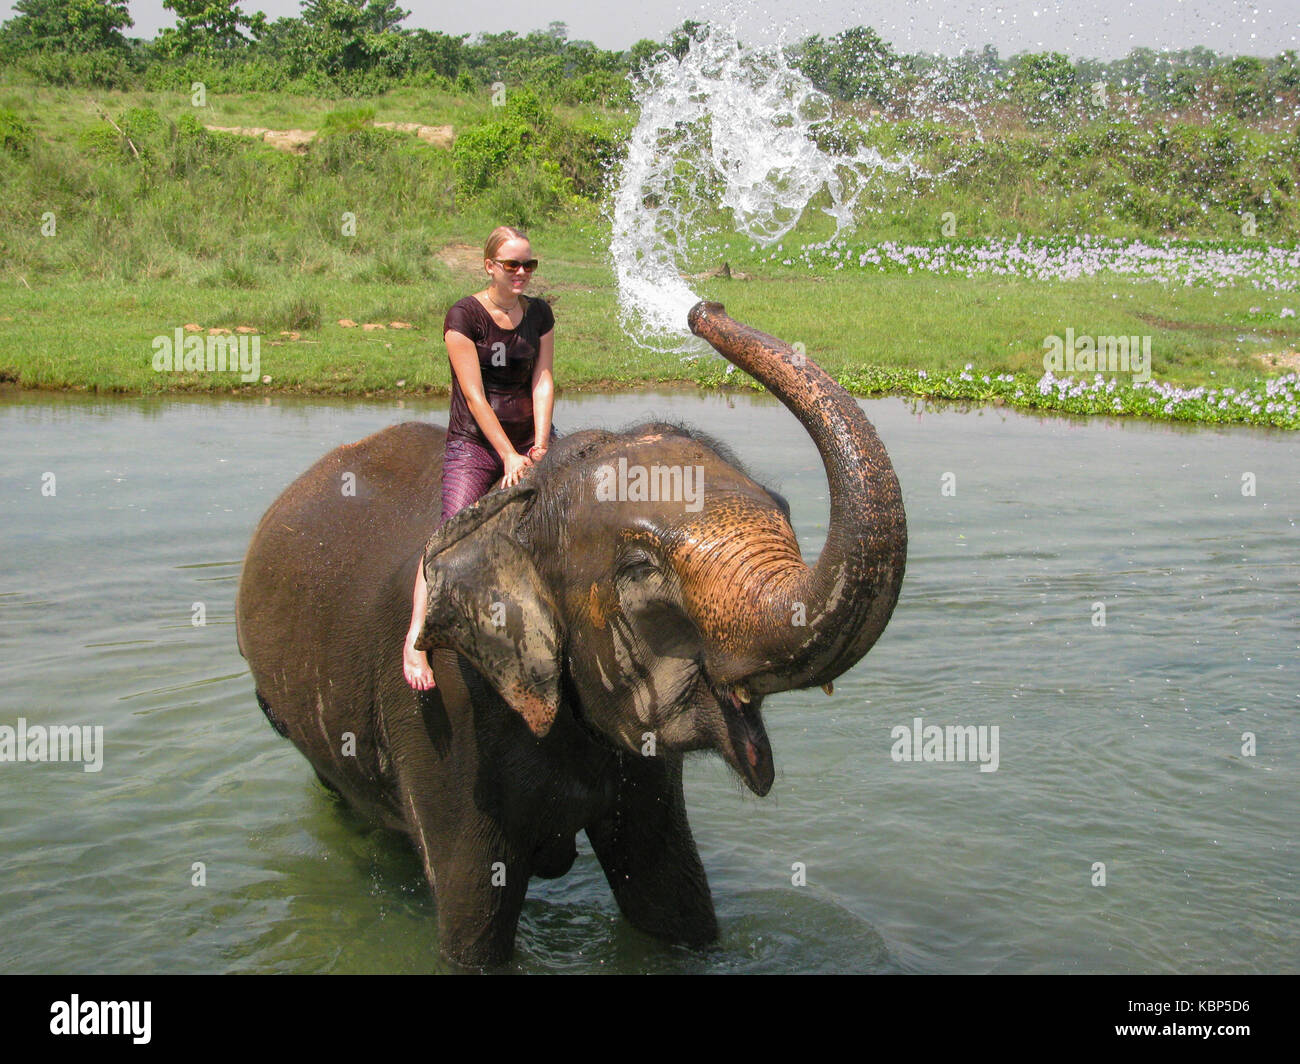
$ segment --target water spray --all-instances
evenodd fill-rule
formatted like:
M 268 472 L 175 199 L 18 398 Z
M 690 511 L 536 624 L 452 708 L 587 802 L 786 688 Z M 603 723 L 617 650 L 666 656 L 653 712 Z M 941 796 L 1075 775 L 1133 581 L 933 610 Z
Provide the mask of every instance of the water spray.
M 687 331 L 687 313 L 699 299 L 680 272 L 702 239 L 718 229 L 719 207 L 735 232 L 766 248 L 794 229 L 813 197 L 825 189 L 831 202 L 823 208 L 836 224 L 832 241 L 853 229 L 855 208 L 876 176 L 913 169 L 910 159 L 888 159 L 865 145 L 846 155 L 820 149 L 814 136 L 832 119 L 831 100 L 788 62 L 781 46 L 758 48 L 741 45 L 733 28 L 706 26 L 680 59 L 664 52 L 643 75 L 637 98 L 640 114 L 613 192 L 611 255 L 617 280 L 620 317 L 626 333 L 640 346 L 698 354 L 707 349 Z

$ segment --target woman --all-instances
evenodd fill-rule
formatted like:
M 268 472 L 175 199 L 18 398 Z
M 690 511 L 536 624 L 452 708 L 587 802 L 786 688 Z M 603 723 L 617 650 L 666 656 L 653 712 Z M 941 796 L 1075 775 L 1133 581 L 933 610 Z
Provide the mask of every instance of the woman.
M 490 281 L 486 289 L 457 302 L 445 316 L 444 337 L 453 372 L 449 425 L 443 466 L 441 523 L 483 495 L 498 482 L 511 487 L 543 456 L 552 437 L 554 320 L 548 303 L 522 295 L 537 265 L 525 233 L 504 225 L 493 231 L 484 248 L 484 268 Z M 403 667 L 407 682 L 418 691 L 436 686 L 426 653 L 413 645 L 422 628 L 427 606 L 427 588 L 422 564 L 417 573 L 411 622 L 403 647 Z

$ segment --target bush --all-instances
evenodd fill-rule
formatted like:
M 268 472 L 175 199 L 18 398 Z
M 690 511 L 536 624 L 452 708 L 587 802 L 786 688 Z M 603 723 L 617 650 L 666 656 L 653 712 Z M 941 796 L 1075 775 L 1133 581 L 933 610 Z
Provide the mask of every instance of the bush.
M 630 120 L 617 123 L 606 123 L 590 120 L 580 122 L 566 129 L 556 145 L 556 161 L 560 171 L 569 183 L 574 194 L 587 199 L 595 199 L 602 193 L 609 172 L 625 155 L 631 128 Z
M 0 150 L 26 155 L 29 150 L 33 139 L 31 130 L 16 112 L 6 107 L 0 107 Z
M 525 139 L 531 134 L 525 127 L 509 120 L 496 120 L 465 130 L 456 139 L 453 148 L 457 192 L 462 195 L 471 196 L 485 190 L 499 179 L 511 161 L 523 154 Z
M 527 229 L 573 204 L 573 189 L 554 161 L 529 157 L 506 171 L 480 199 L 490 217 L 513 219 L 514 223 Z
M 183 114 L 176 123 L 168 168 L 169 176 L 188 179 L 200 173 L 217 171 L 240 147 L 240 138 L 231 134 L 214 133 L 208 130 L 192 114 Z
M 503 121 L 528 128 L 541 134 L 550 129 L 556 119 L 553 112 L 536 93 L 528 89 L 514 89 L 508 93 L 504 111 Z
M 352 133 L 362 129 L 372 127 L 377 112 L 373 106 L 367 105 L 355 108 L 335 110 L 326 114 L 320 125 L 319 136 L 334 136 Z
M 318 163 L 325 173 L 335 174 L 354 168 L 375 170 L 385 163 L 392 152 L 413 148 L 409 136 L 393 131 L 364 125 L 340 132 L 323 132 L 309 145 L 308 156 Z
M 174 139 L 176 127 L 166 118 L 150 108 L 137 107 L 127 110 L 117 121 L 123 132 L 143 155 L 158 156 Z
M 501 216 L 522 217 L 524 211 L 535 218 L 572 203 L 575 197 L 594 199 L 602 193 L 607 172 L 625 150 L 631 119 L 603 120 L 592 117 L 573 122 L 562 119 L 533 92 L 516 89 L 494 116 L 459 133 L 452 150 L 458 199 L 469 200 L 480 197 L 500 208 Z
M 81 86 L 122 90 L 132 89 L 140 79 L 138 71 L 130 58 L 120 52 L 93 52 L 81 53 L 47 50 L 29 54 L 17 60 L 17 67 L 39 84 L 61 87 Z
M 81 131 L 77 138 L 78 147 L 86 155 L 105 160 L 115 159 L 129 152 L 125 141 L 118 132 L 104 124 Z
M 320 329 L 322 318 L 322 312 L 319 302 L 304 297 L 300 297 L 293 300 L 282 313 L 285 328 L 291 331 L 314 331 Z
M 570 104 L 597 104 L 610 108 L 630 108 L 633 104 L 632 86 L 625 75 L 607 71 L 594 71 L 569 80 L 562 85 L 559 91 L 561 101 Z

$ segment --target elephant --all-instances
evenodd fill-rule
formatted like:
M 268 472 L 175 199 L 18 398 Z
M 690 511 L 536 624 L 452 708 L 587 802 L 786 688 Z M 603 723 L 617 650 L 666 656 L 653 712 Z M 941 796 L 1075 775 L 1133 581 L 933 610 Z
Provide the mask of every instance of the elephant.
M 876 643 L 895 608 L 906 563 L 907 530 L 900 486 L 887 452 L 857 401 L 800 350 L 730 318 L 719 303 L 700 302 L 689 311 L 689 328 L 775 394 L 809 431 L 821 455 L 830 487 L 830 524 L 824 548 L 812 568 L 801 557 L 784 499 L 750 478 L 724 445 L 689 427 L 654 421 L 620 433 L 590 430 L 563 435 L 519 485 L 495 489 L 438 528 L 443 430 L 427 423 L 403 422 L 329 453 L 285 490 L 257 525 L 243 566 L 236 603 L 237 638 L 266 718 L 306 756 L 321 781 L 365 815 L 410 837 L 435 898 L 441 954 L 459 966 L 484 967 L 508 961 L 530 877 L 563 877 L 576 859 L 576 834 L 584 830 L 626 920 L 653 937 L 698 948 L 717 939 L 718 926 L 707 877 L 689 826 L 683 791 L 683 759 L 690 751 L 713 750 L 761 798 L 773 786 L 774 761 L 761 710 L 767 695 L 821 685 L 826 691 Z M 418 564 L 428 582 L 428 613 L 416 645 L 429 650 L 437 687 L 417 693 L 404 682 L 400 653 Z M 677 490 L 678 474 L 700 478 L 702 491 Z M 671 471 L 648 491 L 639 470 Z

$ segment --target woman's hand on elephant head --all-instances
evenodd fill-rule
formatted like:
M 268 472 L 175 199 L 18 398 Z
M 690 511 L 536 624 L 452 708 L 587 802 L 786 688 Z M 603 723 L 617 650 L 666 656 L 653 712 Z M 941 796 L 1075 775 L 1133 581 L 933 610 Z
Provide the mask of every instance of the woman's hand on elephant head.
M 531 468 L 533 464 L 527 456 L 515 452 L 503 459 L 504 475 L 500 486 L 511 487 L 520 482 Z

